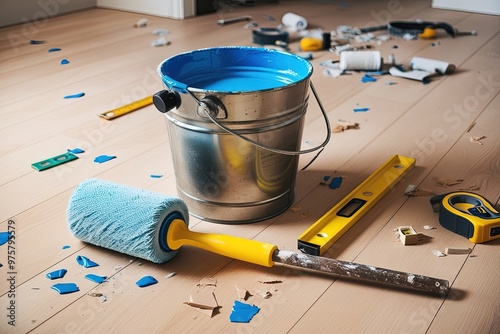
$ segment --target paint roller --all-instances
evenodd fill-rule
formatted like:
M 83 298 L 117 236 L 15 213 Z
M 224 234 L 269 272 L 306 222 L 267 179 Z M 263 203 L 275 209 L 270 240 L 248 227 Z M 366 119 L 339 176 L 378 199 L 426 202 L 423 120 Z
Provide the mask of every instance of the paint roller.
M 92 178 L 79 184 L 70 198 L 67 210 L 68 227 L 74 236 L 85 242 L 157 263 L 164 263 L 173 258 L 181 247 L 186 245 L 195 247 L 235 259 L 267 267 L 271 267 L 277 263 L 386 284 L 403 288 L 444 295 L 449 292 L 449 281 L 441 279 L 316 256 L 281 250 L 275 245 L 234 236 L 193 232 L 188 229 L 189 212 L 186 204 L 179 198 L 98 179 Z

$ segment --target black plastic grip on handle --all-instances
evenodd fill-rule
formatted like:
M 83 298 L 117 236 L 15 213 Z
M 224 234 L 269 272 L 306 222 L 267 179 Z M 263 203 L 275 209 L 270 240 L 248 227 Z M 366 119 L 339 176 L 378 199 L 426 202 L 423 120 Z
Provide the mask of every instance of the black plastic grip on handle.
M 155 106 L 160 112 L 165 113 L 171 110 L 180 106 L 180 99 L 177 94 L 176 92 L 168 90 L 163 90 L 153 95 L 153 102 Z

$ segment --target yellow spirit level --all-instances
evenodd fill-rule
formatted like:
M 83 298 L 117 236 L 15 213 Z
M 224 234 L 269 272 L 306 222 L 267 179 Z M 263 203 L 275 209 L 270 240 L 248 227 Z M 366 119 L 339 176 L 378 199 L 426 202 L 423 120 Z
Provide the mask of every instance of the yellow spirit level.
M 439 211 L 439 221 L 442 226 L 449 230 L 465 237 L 474 243 L 481 243 L 500 238 L 500 214 L 488 200 L 481 196 L 474 193 L 466 192 L 453 192 L 446 194 L 432 197 L 430 201 L 435 212 Z

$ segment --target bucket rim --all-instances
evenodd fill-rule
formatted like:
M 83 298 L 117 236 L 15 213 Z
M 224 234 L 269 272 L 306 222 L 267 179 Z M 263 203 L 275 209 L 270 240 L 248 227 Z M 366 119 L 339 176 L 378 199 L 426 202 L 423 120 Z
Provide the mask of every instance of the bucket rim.
M 194 93 L 223 94 L 253 94 L 263 92 L 280 90 L 285 89 L 291 86 L 299 84 L 307 80 L 312 76 L 313 70 L 312 64 L 306 59 L 290 52 L 265 47 L 245 46 L 221 46 L 217 47 L 211 47 L 196 49 L 179 53 L 163 60 L 157 67 L 157 72 L 163 82 L 168 88 L 183 94 L 187 93 L 187 90 Z M 186 57 L 198 53 L 205 53 L 215 51 L 227 51 L 240 50 L 246 51 L 261 52 L 269 54 L 278 54 L 293 60 L 304 66 L 305 70 L 301 77 L 292 82 L 278 87 L 244 90 L 227 90 L 207 89 L 189 86 L 188 84 L 179 81 L 165 74 L 163 70 L 169 62 L 181 57 Z

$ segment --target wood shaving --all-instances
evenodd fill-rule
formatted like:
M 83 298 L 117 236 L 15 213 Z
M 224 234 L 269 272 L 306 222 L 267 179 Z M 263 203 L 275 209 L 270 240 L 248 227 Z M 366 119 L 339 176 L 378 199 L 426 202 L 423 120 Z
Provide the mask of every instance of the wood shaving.
M 202 287 L 211 286 L 216 287 L 217 285 L 217 279 L 213 278 L 204 278 L 200 280 L 200 282 L 195 286 Z
M 200 312 L 211 317 L 214 315 L 214 311 L 219 307 L 218 303 L 213 292 L 198 292 L 190 294 L 189 301 L 183 303 Z
M 178 273 L 175 272 L 173 272 L 168 274 L 164 277 L 166 278 L 170 278 L 176 275 Z
M 436 195 L 433 191 L 425 189 L 421 189 L 419 188 L 415 185 L 409 185 L 405 191 L 405 195 L 408 196 L 434 196 Z
M 339 119 L 337 123 L 332 127 L 332 132 L 334 133 L 338 133 L 343 132 L 350 129 L 359 129 L 359 123 L 351 122 Z
M 250 295 L 250 294 L 247 290 L 236 285 L 235 284 L 236 291 L 237 289 L 238 298 L 243 300 L 247 300 Z
M 290 210 L 290 211 L 295 212 L 301 211 L 302 209 L 302 207 L 298 206 L 293 206 L 295 207 L 291 207 Z
M 105 296 L 101 293 L 93 292 L 89 292 L 91 293 L 86 294 L 92 297 L 100 297 Z
M 433 178 L 433 179 L 437 185 L 447 187 L 456 185 L 460 184 L 465 180 L 463 179 L 458 179 L 454 180 L 450 179 L 446 179 L 442 180 L 436 177 Z
M 479 186 L 475 184 L 472 185 L 465 188 L 461 188 L 460 190 L 469 191 L 476 191 L 480 190 L 480 186 Z
M 265 299 L 271 298 L 272 294 L 269 290 L 263 289 L 259 289 L 255 291 L 255 293 L 256 295 L 261 297 Z
M 484 145 L 483 144 L 481 141 L 481 140 L 486 138 L 486 136 L 471 136 L 470 138 L 470 142 L 475 143 L 480 145 Z

